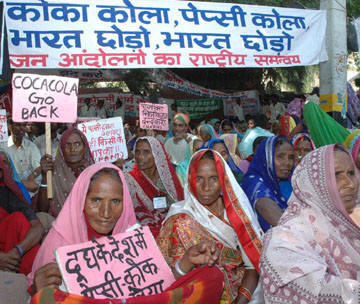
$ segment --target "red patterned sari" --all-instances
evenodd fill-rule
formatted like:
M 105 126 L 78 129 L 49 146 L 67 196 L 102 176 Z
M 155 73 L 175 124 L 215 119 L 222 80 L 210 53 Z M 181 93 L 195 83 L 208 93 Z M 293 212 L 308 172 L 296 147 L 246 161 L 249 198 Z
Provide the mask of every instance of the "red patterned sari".
M 237 297 L 239 288 L 246 269 L 258 269 L 258 264 L 262 247 L 260 239 L 262 232 L 246 196 L 236 181 L 230 169 L 217 152 L 213 151 L 222 190 L 222 196 L 225 208 L 225 215 L 223 220 L 200 203 L 196 197 L 196 174 L 199 161 L 205 152 L 210 150 L 201 150 L 194 155 L 190 163 L 187 183 L 185 189 L 185 200 L 172 205 L 157 239 L 158 245 L 168 264 L 173 268 L 176 261 L 182 258 L 188 248 L 198 243 L 211 241 L 216 243 L 221 252 L 217 263 L 225 275 L 225 285 L 221 303 L 230 303 Z M 261 299 L 257 302 L 258 293 L 254 292 L 253 297 L 254 303 L 261 303 Z
M 142 225 L 148 225 L 155 239 L 159 232 L 163 221 L 169 209 L 169 201 L 176 202 L 184 200 L 183 189 L 180 182 L 161 142 L 155 138 L 151 137 L 142 137 L 138 139 L 146 139 L 150 145 L 160 179 L 161 188 L 158 182 L 157 186 L 140 170 L 136 164 L 134 165 L 133 170 L 126 174 L 125 175 L 126 180 L 129 187 L 130 193 L 134 206 L 137 221 Z M 167 196 L 168 208 L 154 209 L 153 200 L 155 196 Z

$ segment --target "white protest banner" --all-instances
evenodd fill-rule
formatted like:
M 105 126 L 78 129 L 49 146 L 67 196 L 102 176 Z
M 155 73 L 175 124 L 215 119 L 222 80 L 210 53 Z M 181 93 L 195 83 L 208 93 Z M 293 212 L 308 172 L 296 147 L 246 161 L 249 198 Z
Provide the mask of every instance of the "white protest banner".
M 8 133 L 7 118 L 7 114 L 5 108 L 4 110 L 0 110 L 0 142 L 7 142 L 8 140 Z
M 259 112 L 260 110 L 260 104 L 258 92 L 253 90 L 254 91 L 245 91 L 240 94 L 237 99 L 241 99 L 241 105 L 243 109 L 243 113 L 246 115 L 247 114 L 254 114 Z M 224 113 L 225 116 L 231 115 L 232 116 L 236 116 L 234 112 L 233 108 L 237 101 L 232 99 L 228 99 L 223 101 Z
M 88 141 L 91 152 L 94 159 L 96 163 L 111 162 L 115 161 L 119 158 L 127 159 L 128 155 L 126 143 L 124 133 L 123 126 L 123 122 L 121 117 L 114 117 L 114 118 L 95 120 L 79 124 L 78 125 L 78 129 L 82 131 L 85 135 Z
M 132 231 L 110 236 L 106 236 L 99 239 L 80 244 L 61 247 L 56 250 L 55 254 L 67 291 L 76 294 L 91 298 L 95 298 L 102 299 L 106 298 L 119 299 L 125 299 L 130 297 L 143 296 L 161 293 L 175 281 L 174 277 L 162 255 L 148 227 L 140 227 Z
M 78 102 L 79 102 L 78 109 L 79 113 L 81 112 L 81 108 L 86 105 L 84 102 L 85 98 L 90 98 L 90 106 L 96 108 L 96 103 L 97 105 L 98 100 L 103 100 L 106 108 L 112 117 L 115 110 L 115 104 L 118 98 L 125 104 L 125 116 L 139 117 L 139 104 L 143 102 L 149 102 L 149 98 L 136 95 L 129 93 L 95 93 L 93 94 L 83 94 L 79 95 Z
M 11 68 L 93 69 L 100 68 L 110 69 L 121 68 L 209 67 L 281 67 L 316 64 L 327 59 L 325 44 L 326 20 L 326 10 L 304 10 L 266 6 L 254 6 L 228 3 L 144 0 L 101 0 L 89 0 L 85 2 L 79 0 L 49 1 L 27 0 L 6 0 L 4 9 L 8 35 L 9 55 Z
M 142 129 L 159 130 L 169 130 L 168 121 L 168 108 L 167 104 L 161 105 L 163 104 L 144 103 L 140 103 L 140 126 Z
M 24 122 L 28 121 L 35 122 L 75 122 L 77 117 L 77 109 L 78 79 L 46 75 L 26 74 L 14 73 L 12 78 L 13 100 L 13 120 L 17 122 Z

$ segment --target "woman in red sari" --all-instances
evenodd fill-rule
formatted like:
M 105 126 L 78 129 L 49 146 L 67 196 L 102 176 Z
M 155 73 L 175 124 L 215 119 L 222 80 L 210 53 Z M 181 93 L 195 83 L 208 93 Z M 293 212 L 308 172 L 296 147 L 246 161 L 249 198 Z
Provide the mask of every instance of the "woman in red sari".
M 0 159 L 0 247 L 0 270 L 21 273 L 27 275 L 30 271 L 37 252 L 40 246 L 39 244 L 43 234 L 44 230 L 40 222 L 34 212 L 29 205 L 16 183 L 13 179 L 8 169 L 1 158 Z
M 224 290 L 222 296 L 221 303 L 234 303 L 238 304 L 253 303 L 262 303 L 262 298 L 258 284 L 258 265 L 261 249 L 261 230 L 247 197 L 238 184 L 229 167 L 217 151 L 209 150 L 200 150 L 193 156 L 189 166 L 188 177 L 185 187 L 185 200 L 172 205 L 160 232 L 157 238 L 158 245 L 169 266 L 176 269 L 180 268 L 184 271 L 188 271 L 180 261 L 188 248 L 202 242 L 214 242 L 221 253 L 217 262 L 225 277 Z
M 162 222 L 166 215 L 171 204 L 180 201 L 184 199 L 183 193 L 183 189 L 172 165 L 171 164 L 164 148 L 160 141 L 152 137 L 140 137 L 135 144 L 135 159 L 136 163 L 131 171 L 125 175 L 126 180 L 129 187 L 130 193 L 134 206 L 137 221 L 142 225 L 148 225 L 155 239 L 160 230 Z

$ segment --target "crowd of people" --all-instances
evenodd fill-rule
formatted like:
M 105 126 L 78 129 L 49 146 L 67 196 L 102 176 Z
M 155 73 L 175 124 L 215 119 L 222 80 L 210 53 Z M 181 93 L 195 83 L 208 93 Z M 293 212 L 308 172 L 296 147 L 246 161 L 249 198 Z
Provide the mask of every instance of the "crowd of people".
M 148 226 L 165 260 L 177 280 L 163 295 L 152 295 L 152 301 L 163 303 L 180 303 L 186 298 L 189 285 L 197 292 L 199 303 L 360 303 L 360 210 L 359 201 L 360 131 L 347 130 L 313 102 L 297 98 L 286 107 L 273 95 L 271 106 L 265 107 L 262 114 L 244 116 L 240 100 L 236 105 L 236 117 L 214 118 L 194 124 L 185 109 L 178 109 L 171 118 L 169 133 L 141 129 L 139 125 L 124 124 L 128 158 L 118 160 L 111 164 L 95 164 L 85 135 L 75 127 L 66 127 L 54 123 L 51 131 L 52 155 L 44 153 L 45 137 L 38 134 L 35 125 L 9 121 L 10 138 L 0 149 L 0 233 L 0 271 L 26 274 L 33 303 L 43 303 L 45 291 L 47 299 L 71 299 L 72 303 L 82 303 L 83 297 L 61 293 L 62 275 L 54 256 L 54 250 L 62 246 L 81 243 L 105 236 L 124 232 L 135 224 Z M 82 113 L 103 118 L 108 116 L 102 102 L 97 112 L 90 109 L 88 99 Z M 48 171 L 52 171 L 53 199 L 47 197 Z M 124 116 L 118 105 L 118 116 Z

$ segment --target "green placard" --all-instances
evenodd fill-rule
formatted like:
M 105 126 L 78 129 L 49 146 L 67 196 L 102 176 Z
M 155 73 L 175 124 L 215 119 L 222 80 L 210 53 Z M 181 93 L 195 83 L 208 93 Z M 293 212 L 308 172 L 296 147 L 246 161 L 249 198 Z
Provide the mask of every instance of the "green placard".
M 206 116 L 219 110 L 222 110 L 223 106 L 223 104 L 222 100 L 218 99 L 177 99 L 176 102 L 177 107 L 185 109 L 189 114 L 191 119 L 200 119 Z

